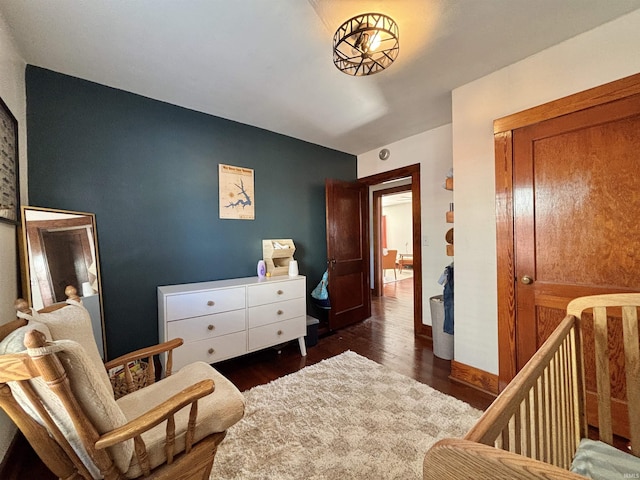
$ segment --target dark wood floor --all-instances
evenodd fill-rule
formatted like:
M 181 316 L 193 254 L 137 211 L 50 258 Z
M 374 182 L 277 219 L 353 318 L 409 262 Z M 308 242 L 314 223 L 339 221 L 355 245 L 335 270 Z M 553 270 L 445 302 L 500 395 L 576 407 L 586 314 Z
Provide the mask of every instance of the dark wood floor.
M 450 362 L 433 356 L 431 339 L 423 337 L 415 337 L 413 332 L 412 279 L 407 279 L 385 285 L 384 297 L 374 298 L 372 304 L 372 317 L 358 324 L 322 336 L 317 345 L 309 348 L 307 357 L 301 357 L 296 341 L 279 350 L 269 349 L 217 364 L 216 368 L 233 382 L 241 391 L 262 384 L 348 350 L 355 352 L 436 389 L 456 397 L 480 409 L 485 409 L 494 398 L 465 385 L 449 380 Z M 42 464 L 22 438 L 7 463 L 10 467 L 3 478 L 12 479 L 28 479 L 35 478 L 46 480 L 55 478 Z
M 360 323 L 321 337 L 317 345 L 308 349 L 307 358 L 301 357 L 297 342 L 293 342 L 279 352 L 269 349 L 219 364 L 215 367 L 243 391 L 256 385 L 262 384 L 348 350 L 355 352 L 436 389 L 456 397 L 478 408 L 485 409 L 494 398 L 477 390 L 449 380 L 451 362 L 433 356 L 431 340 L 425 337 L 415 337 L 413 331 L 413 285 L 410 278 L 393 283 L 386 284 L 384 288 L 385 296 L 372 299 L 372 317 Z

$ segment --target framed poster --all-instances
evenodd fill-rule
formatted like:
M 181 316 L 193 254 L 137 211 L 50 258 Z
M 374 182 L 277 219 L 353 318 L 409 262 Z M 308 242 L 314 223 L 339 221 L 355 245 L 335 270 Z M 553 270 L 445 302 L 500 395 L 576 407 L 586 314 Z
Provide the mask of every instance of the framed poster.
M 248 168 L 219 164 L 219 218 L 224 219 L 255 220 L 254 192 L 254 170 Z
M 2 99 L 0 99 L 0 221 L 18 224 L 19 214 L 19 199 L 18 146 L 18 125 L 16 119 Z

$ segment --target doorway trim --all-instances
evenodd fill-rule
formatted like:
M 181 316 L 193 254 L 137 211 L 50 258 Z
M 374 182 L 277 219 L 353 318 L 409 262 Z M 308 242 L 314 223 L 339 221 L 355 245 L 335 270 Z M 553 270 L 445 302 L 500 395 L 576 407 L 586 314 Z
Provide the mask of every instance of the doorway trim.
M 422 323 L 423 304 L 422 299 L 422 263 L 421 240 L 421 210 L 420 187 L 420 164 L 411 165 L 380 173 L 358 179 L 358 181 L 368 186 L 378 185 L 385 182 L 410 177 L 411 181 L 410 189 L 412 194 L 412 216 L 413 254 L 414 262 L 413 266 L 414 272 L 413 278 L 414 286 L 414 335 L 422 335 L 431 336 L 431 331 L 430 327 Z M 380 245 L 373 244 L 374 253 L 380 249 Z
M 512 138 L 513 130 L 554 118 L 614 101 L 640 93 L 640 73 L 596 87 L 501 118 L 494 121 L 495 174 L 496 182 L 496 221 L 498 324 L 499 389 L 501 392 L 517 373 L 516 331 L 515 252 L 514 220 L 513 199 L 514 192 L 513 177 L 513 158 Z
M 381 266 L 382 262 L 381 252 L 382 242 L 381 233 L 382 227 L 381 223 L 382 211 L 382 207 L 381 200 L 383 196 L 404 192 L 411 191 L 411 184 L 408 184 L 385 189 L 373 191 L 373 255 L 374 259 L 373 264 L 374 268 L 372 292 L 373 296 L 383 296 L 383 275 Z

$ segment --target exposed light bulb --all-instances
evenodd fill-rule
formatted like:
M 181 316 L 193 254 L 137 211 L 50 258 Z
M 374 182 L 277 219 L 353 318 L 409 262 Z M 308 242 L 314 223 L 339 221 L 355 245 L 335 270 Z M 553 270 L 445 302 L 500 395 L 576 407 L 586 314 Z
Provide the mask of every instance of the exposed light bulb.
M 380 45 L 381 41 L 379 32 L 375 32 L 371 37 L 368 43 L 369 43 L 368 50 L 371 51 L 375 51 Z

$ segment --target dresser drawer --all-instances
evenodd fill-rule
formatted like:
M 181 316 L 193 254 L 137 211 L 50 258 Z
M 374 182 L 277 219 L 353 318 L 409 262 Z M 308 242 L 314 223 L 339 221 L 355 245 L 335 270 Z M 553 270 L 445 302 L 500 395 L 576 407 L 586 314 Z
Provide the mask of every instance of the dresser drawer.
M 252 351 L 285 342 L 306 335 L 306 316 L 295 318 L 254 328 L 249 329 L 249 351 Z
M 240 332 L 234 333 L 209 339 L 200 340 L 195 342 L 186 343 L 174 351 L 174 372 L 188 364 L 197 361 L 203 361 L 207 363 L 213 363 L 244 354 L 247 348 L 247 335 L 245 330 Z
M 244 309 L 221 313 L 173 321 L 167 323 L 168 339 L 178 338 L 182 338 L 185 343 L 221 336 L 240 331 L 246 330 L 246 314 Z
M 275 302 L 305 297 L 305 279 L 304 277 L 286 281 L 260 284 L 248 286 L 248 306 L 250 307 Z
M 169 322 L 175 320 L 218 313 L 233 310 L 245 308 L 245 304 L 246 288 L 240 287 L 180 294 L 173 295 L 166 297 L 166 317 Z
M 182 338 L 185 344 L 173 352 L 173 369 L 177 370 L 189 363 L 196 361 L 214 363 L 299 338 L 306 334 L 306 278 L 300 275 L 296 277 L 284 276 L 260 279 L 256 277 L 238 278 L 158 287 L 158 329 L 160 342 L 175 338 Z M 300 342 L 301 353 L 305 355 L 304 342 Z M 167 355 L 163 354 L 160 359 L 165 363 Z
M 290 300 L 252 307 L 248 308 L 248 327 L 252 328 L 306 315 L 306 303 L 304 298 Z

